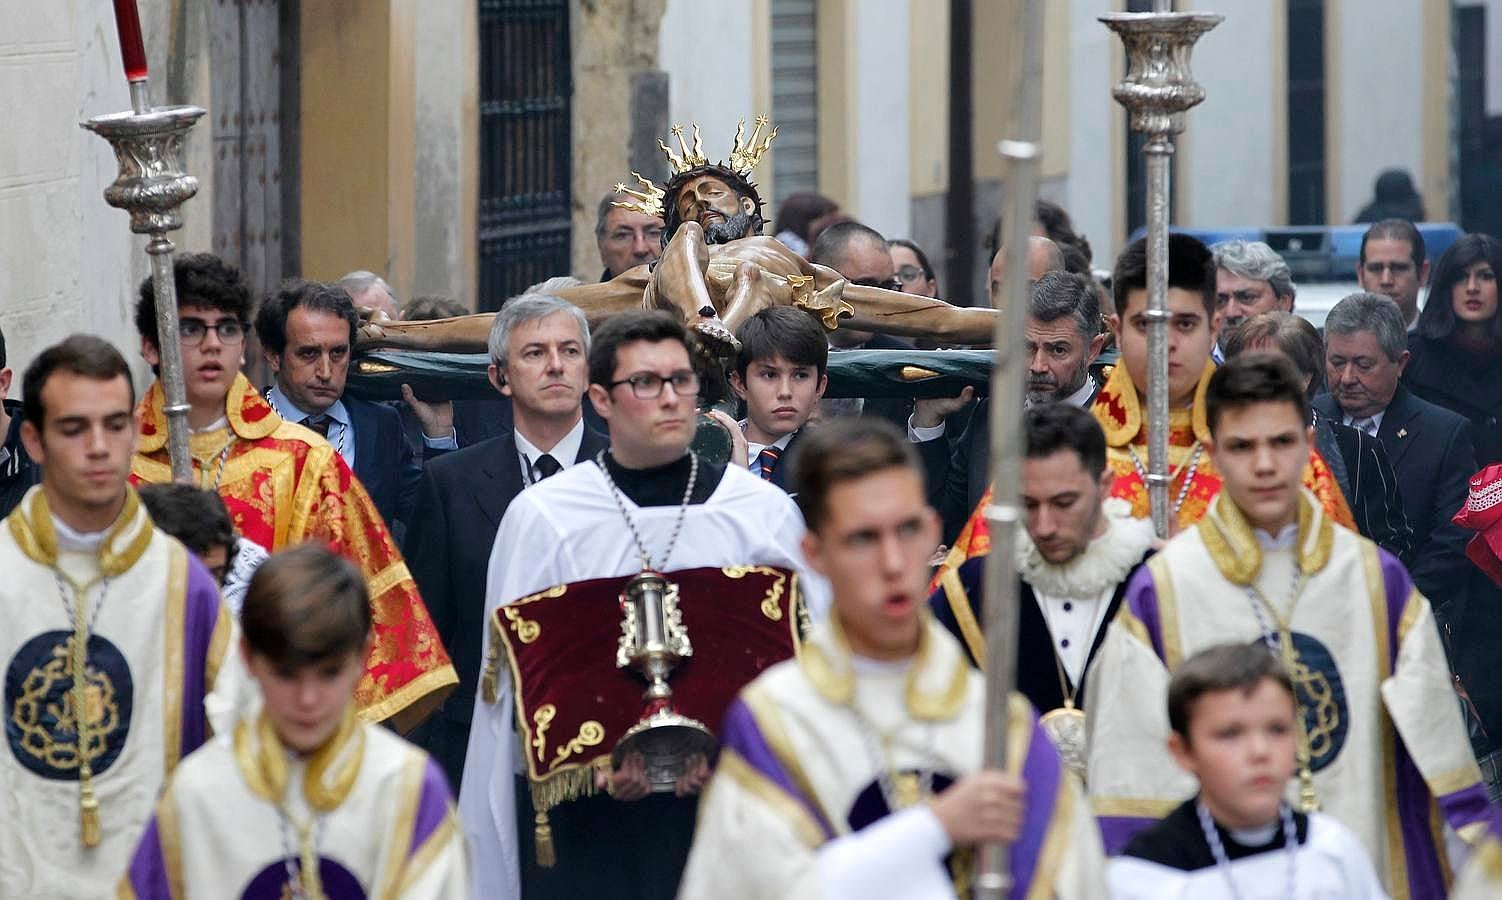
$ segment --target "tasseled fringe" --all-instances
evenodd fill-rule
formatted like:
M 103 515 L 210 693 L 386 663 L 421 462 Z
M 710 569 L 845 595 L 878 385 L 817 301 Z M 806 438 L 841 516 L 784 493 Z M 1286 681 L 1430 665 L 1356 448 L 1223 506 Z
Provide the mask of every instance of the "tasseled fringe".
M 585 766 L 567 770 L 552 776 L 541 782 L 529 781 L 532 802 L 535 811 L 534 822 L 534 844 L 536 861 L 539 866 L 549 868 L 556 865 L 557 857 L 548 813 L 562 803 L 597 794 L 595 775 L 598 770 L 597 766 Z
M 94 795 L 91 783 L 85 782 L 80 802 L 81 828 L 81 842 L 84 847 L 92 848 L 99 845 L 101 838 L 101 832 L 98 802 Z

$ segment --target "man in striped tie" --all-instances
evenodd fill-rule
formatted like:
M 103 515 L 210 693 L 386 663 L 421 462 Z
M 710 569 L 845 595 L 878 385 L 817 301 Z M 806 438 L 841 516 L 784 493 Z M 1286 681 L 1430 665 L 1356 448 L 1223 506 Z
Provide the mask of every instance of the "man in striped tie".
M 733 388 L 746 405 L 746 418 L 739 423 L 746 445 L 745 461 L 751 472 L 791 493 L 797 493 L 786 479 L 787 467 L 781 464 L 790 455 L 793 445 L 827 388 L 828 343 L 820 324 L 808 313 L 792 307 L 770 307 L 749 318 L 736 333 L 741 346 L 730 381 Z

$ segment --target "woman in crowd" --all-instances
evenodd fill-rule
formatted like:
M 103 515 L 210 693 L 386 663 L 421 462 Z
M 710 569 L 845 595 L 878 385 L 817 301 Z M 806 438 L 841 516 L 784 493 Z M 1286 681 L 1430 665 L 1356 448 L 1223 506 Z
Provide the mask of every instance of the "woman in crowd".
M 1418 320 L 1417 333 L 1409 336 L 1410 359 L 1401 379 L 1415 395 L 1470 419 L 1478 466 L 1483 466 L 1502 461 L 1502 339 L 1502 317 L 1498 316 L 1497 274 L 1502 271 L 1502 241 L 1487 234 L 1472 234 L 1461 237 L 1443 254 L 1433 268 L 1427 300 Z
M 926 254 L 915 242 L 904 239 L 895 239 L 887 242 L 897 276 L 901 282 L 903 292 L 933 298 L 939 298 L 937 278 Z

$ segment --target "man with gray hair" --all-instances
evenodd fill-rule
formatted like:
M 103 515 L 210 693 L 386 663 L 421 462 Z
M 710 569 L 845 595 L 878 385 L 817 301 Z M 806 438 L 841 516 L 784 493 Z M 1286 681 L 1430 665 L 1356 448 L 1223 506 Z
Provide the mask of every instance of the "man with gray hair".
M 1033 285 L 1023 334 L 1028 374 L 1027 406 L 1059 402 L 1089 410 L 1099 389 L 1088 370 L 1103 348 L 1105 338 L 1100 329 L 1100 295 L 1089 276 L 1048 270 Z M 930 500 L 943 519 L 945 542 L 951 541 L 981 498 L 989 482 L 989 403 L 981 399 L 961 434 L 952 443 L 945 439 L 946 417 L 959 411 L 974 395 L 968 386 L 959 397 L 918 400 L 907 431 L 924 461 Z
M 356 270 L 341 277 L 336 284 L 347 292 L 357 309 L 368 308 L 380 311 L 393 321 L 400 320 L 400 312 L 394 291 L 384 279 L 372 272 L 364 270 Z
M 634 267 L 651 263 L 659 258 L 662 252 L 664 223 L 662 218 L 615 205 L 632 199 L 622 194 L 612 192 L 605 195 L 598 205 L 595 232 L 597 246 L 604 269 L 600 281 L 605 282 Z
M 553 295 L 529 294 L 510 299 L 496 315 L 490 331 L 488 377 L 493 387 L 511 402 L 513 428 L 493 438 L 430 460 L 422 477 L 407 547 L 408 565 L 421 590 L 443 643 L 449 650 L 460 679 L 459 687 L 413 737 L 443 766 L 456 793 L 460 785 L 480 669 L 487 573 L 496 533 L 509 504 L 522 490 L 576 463 L 591 459 L 609 443 L 604 435 L 585 426 L 581 404 L 588 385 L 587 361 L 591 335 L 581 309 Z
M 1281 256 L 1264 242 L 1235 239 L 1214 244 L 1211 248 L 1217 269 L 1216 292 L 1216 308 L 1221 318 L 1220 339 L 1214 355 L 1217 364 L 1223 362 L 1222 352 L 1227 336 L 1246 319 L 1264 312 L 1278 311 L 1293 312 L 1296 290 L 1289 266 Z
M 1406 324 L 1398 305 L 1388 296 L 1358 292 L 1339 301 L 1326 318 L 1326 393 L 1314 399 L 1317 412 L 1377 438 L 1389 457 L 1401 487 L 1402 504 L 1413 533 L 1411 577 L 1420 591 L 1441 609 L 1462 588 L 1467 561 L 1463 552 L 1469 535 L 1450 521 L 1466 502 L 1469 478 L 1476 468 L 1469 420 L 1417 397 L 1399 382 L 1408 360 Z

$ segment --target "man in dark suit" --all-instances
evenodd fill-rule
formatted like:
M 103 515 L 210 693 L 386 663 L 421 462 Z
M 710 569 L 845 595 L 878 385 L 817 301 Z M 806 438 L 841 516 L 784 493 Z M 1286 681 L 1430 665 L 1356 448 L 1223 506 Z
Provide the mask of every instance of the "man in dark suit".
M 266 399 L 285 420 L 306 426 L 323 436 L 342 456 L 371 497 L 400 547 L 413 503 L 421 466 L 405 435 L 399 413 L 393 408 L 343 395 L 359 320 L 353 303 L 343 287 L 315 282 L 291 282 L 278 289 L 262 306 L 255 321 L 264 354 L 276 381 L 266 392 Z
M 1468 480 L 1476 468 L 1468 420 L 1413 395 L 1398 382 L 1408 357 L 1404 318 L 1395 301 L 1383 295 L 1359 292 L 1339 301 L 1326 318 L 1326 369 L 1329 392 L 1315 399 L 1315 408 L 1323 415 L 1376 437 L 1387 453 L 1401 487 L 1401 499 L 1413 536 L 1411 575 L 1416 587 L 1440 609 L 1463 588 L 1468 563 L 1463 552 L 1469 535 L 1450 521 L 1465 502 Z
M 810 251 L 809 262 L 832 268 L 845 278 L 847 283 L 902 291 L 902 283 L 896 276 L 896 269 L 886 240 L 879 232 L 858 222 L 850 221 L 830 226 L 820 233 Z M 914 350 L 913 343 L 884 334 L 853 330 L 842 326 L 828 335 L 830 350 L 834 352 L 859 349 L 882 350 Z M 871 398 L 848 403 L 860 413 L 886 419 L 903 428 L 912 409 L 912 401 L 904 398 Z M 847 401 L 828 401 L 833 408 L 846 409 Z
M 459 687 L 412 737 L 442 765 L 456 791 L 461 778 L 481 664 L 487 572 L 497 529 L 510 503 L 522 490 L 576 463 L 591 459 L 607 446 L 607 437 L 585 425 L 580 404 L 587 388 L 588 327 L 580 309 L 549 295 L 527 295 L 510 300 L 497 315 L 491 329 L 489 379 L 498 392 L 510 400 L 513 428 L 486 441 L 431 459 L 421 479 L 407 554 L 408 563 L 460 678 Z
M 1099 293 L 1088 276 L 1049 270 L 1033 284 L 1025 330 L 1025 347 L 1028 371 L 1027 406 L 1061 402 L 1088 410 L 1100 388 L 1088 370 L 1102 350 L 1105 338 L 1100 331 Z M 930 502 L 941 515 L 945 544 L 952 542 L 978 503 L 989 482 L 989 403 L 983 398 L 957 438 L 951 441 L 946 434 L 946 420 L 974 395 L 968 387 L 959 397 L 918 400 L 907 431 L 924 461 Z

